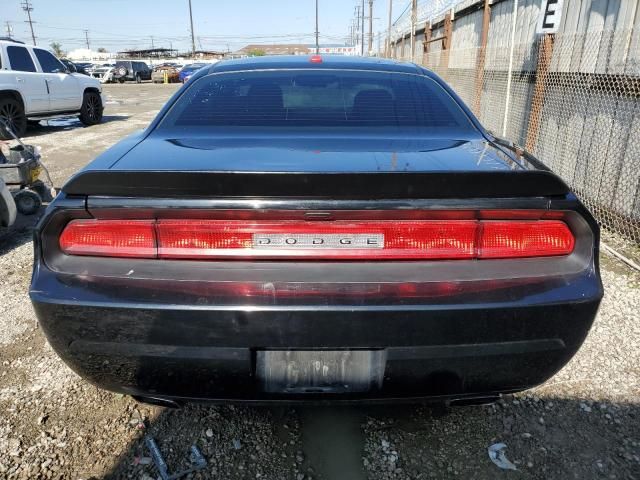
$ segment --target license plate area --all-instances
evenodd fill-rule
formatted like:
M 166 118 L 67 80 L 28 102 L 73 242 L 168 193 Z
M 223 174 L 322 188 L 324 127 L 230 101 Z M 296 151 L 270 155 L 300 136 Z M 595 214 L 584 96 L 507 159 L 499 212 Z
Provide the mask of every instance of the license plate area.
M 360 393 L 382 388 L 387 351 L 383 350 L 263 350 L 256 353 L 256 371 L 258 380 L 263 391 L 270 393 L 310 394 L 327 393 Z

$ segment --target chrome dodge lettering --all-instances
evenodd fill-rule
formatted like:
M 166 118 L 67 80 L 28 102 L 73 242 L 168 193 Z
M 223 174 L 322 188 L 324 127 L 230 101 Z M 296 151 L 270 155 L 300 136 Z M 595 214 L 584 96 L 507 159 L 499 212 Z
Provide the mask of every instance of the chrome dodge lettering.
M 253 248 L 309 248 L 313 249 L 322 248 L 342 248 L 375 249 L 384 247 L 384 234 L 343 234 L 279 234 L 253 234 Z

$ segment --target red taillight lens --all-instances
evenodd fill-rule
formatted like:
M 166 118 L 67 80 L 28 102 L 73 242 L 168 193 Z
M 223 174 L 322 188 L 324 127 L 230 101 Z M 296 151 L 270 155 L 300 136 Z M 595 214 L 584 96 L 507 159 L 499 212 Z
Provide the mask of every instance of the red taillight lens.
M 564 255 L 572 252 L 574 247 L 575 239 L 568 227 L 563 221 L 481 221 L 482 227 L 481 243 L 478 258 L 504 258 L 549 256 Z
M 339 259 L 410 259 L 473 258 L 478 221 L 342 221 L 320 222 L 290 221 L 224 221 L 220 220 L 186 221 L 160 220 L 157 225 L 160 258 L 237 257 L 266 258 Z
M 573 251 L 575 239 L 565 222 L 555 220 L 355 220 L 317 221 L 284 220 L 280 221 L 200 220 L 76 220 L 69 223 L 60 237 L 60 247 L 66 254 L 79 255 L 178 259 L 246 259 L 352 260 L 513 258 L 567 255 Z
M 62 233 L 59 242 L 62 251 L 68 254 L 78 255 L 125 257 L 152 258 L 157 256 L 154 221 L 138 220 L 74 220 L 69 223 Z

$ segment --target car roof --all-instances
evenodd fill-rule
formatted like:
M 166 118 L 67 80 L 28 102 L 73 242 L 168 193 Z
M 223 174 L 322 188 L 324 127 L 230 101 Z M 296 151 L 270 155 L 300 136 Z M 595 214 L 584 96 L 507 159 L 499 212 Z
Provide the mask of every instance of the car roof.
M 31 45 L 26 45 L 25 42 L 24 42 L 14 39 L 7 37 L 0 37 L 0 43 L 3 44 L 18 44 L 24 46 L 33 46 Z
M 316 55 L 274 55 L 228 60 L 224 60 L 213 65 L 207 73 L 271 69 L 301 69 L 305 68 L 318 69 L 345 69 L 368 70 L 408 73 L 422 73 L 423 71 L 416 64 L 374 57 L 347 56 L 341 55 L 319 55 L 321 62 L 312 62 L 311 59 Z
M 47 47 L 34 45 L 25 43 L 25 42 L 13 39 L 8 39 L 7 37 L 4 37 L 0 38 L 0 44 L 6 45 L 9 46 L 18 46 L 28 48 L 45 50 L 50 51 Z

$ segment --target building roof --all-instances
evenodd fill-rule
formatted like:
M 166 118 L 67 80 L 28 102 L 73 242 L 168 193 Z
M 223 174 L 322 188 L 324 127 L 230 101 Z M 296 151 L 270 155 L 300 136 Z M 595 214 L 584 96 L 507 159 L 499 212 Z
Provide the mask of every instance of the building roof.
M 130 56 L 159 56 L 168 53 L 174 52 L 178 50 L 176 50 L 165 48 L 155 48 L 151 49 L 131 50 L 121 51 L 117 53 Z

